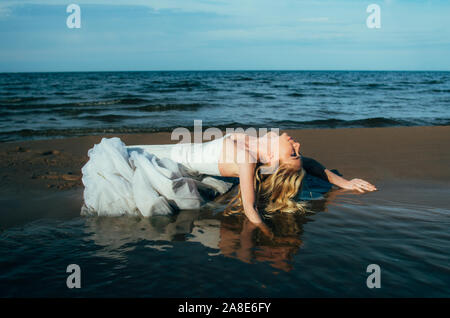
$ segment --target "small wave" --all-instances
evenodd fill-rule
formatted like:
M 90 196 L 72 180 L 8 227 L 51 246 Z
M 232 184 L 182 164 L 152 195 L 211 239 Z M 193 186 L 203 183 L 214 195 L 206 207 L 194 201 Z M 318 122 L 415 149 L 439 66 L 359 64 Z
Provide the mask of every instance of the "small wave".
M 444 84 L 445 82 L 446 81 L 438 80 L 430 80 L 428 81 L 418 81 L 420 82 L 414 81 L 398 81 L 394 82 L 395 84 L 408 85 L 419 85 L 417 84 L 424 85 L 429 85 L 440 84 Z
M 28 139 L 62 138 L 67 137 L 73 137 L 90 135 L 109 134 L 122 134 L 145 133 L 149 133 L 163 131 L 170 131 L 174 127 L 160 128 L 136 127 L 131 128 L 129 127 L 120 127 L 116 128 L 106 127 L 102 127 L 98 128 L 78 128 L 56 129 L 24 129 L 4 132 L 0 132 L 0 142 Z
M 45 97 L 15 97 L 17 98 L 0 99 L 0 104 L 4 103 L 7 104 L 27 103 L 29 102 L 45 100 L 48 99 Z
M 426 81 L 419 82 L 416 84 L 424 84 L 428 85 L 441 84 L 445 83 L 445 81 L 439 80 L 430 80 Z
M 124 98 L 120 99 L 116 99 L 104 101 L 85 102 L 79 103 L 77 103 L 81 106 L 88 105 L 109 105 L 113 104 L 132 105 L 140 104 L 144 103 L 149 102 L 149 100 L 141 98 Z
M 1 104 L 0 100 L 0 105 L 10 109 L 23 109 L 42 108 L 40 109 L 50 108 L 48 109 L 63 107 L 78 107 L 97 106 L 120 105 L 134 105 L 146 103 L 150 103 L 150 100 L 139 98 L 121 98 L 123 99 L 100 100 L 95 100 L 79 102 L 59 103 L 54 103 L 32 104 L 20 104 L 18 100 L 15 104 L 11 102 L 9 103 Z
M 91 115 L 84 116 L 78 117 L 85 120 L 95 120 L 103 122 L 108 122 L 106 123 L 122 121 L 126 119 L 134 118 L 134 120 L 137 116 L 120 115 L 114 114 L 110 114 L 106 115 L 97 115 L 99 116 Z
M 353 120 L 331 119 L 302 121 L 287 120 L 273 121 L 271 118 L 266 121 L 244 122 L 230 122 L 217 124 L 213 126 L 207 125 L 203 125 L 203 130 L 212 127 L 218 128 L 224 131 L 228 128 L 243 128 L 243 129 L 259 127 L 265 127 L 269 129 L 275 127 L 282 129 L 321 128 L 343 128 L 366 127 L 381 127 L 404 126 L 445 126 L 450 125 L 450 118 L 432 118 L 424 120 L 416 119 L 396 119 L 381 117 L 380 117 Z M 131 126 L 112 127 L 84 127 L 60 129 L 21 129 L 17 130 L 0 132 L 0 142 L 30 139 L 60 138 L 90 135 L 146 133 L 159 132 L 171 132 L 175 127 L 169 125 L 157 127 L 158 126 L 149 127 L 149 125 L 141 126 Z M 112 117 L 108 118 L 109 114 L 102 117 L 105 121 L 110 120 L 123 120 L 123 117 Z M 192 131 L 195 128 L 188 122 L 184 127 Z M 102 118 L 93 116 L 97 119 Z
M 438 123 L 433 120 L 426 122 L 417 120 L 397 119 L 388 118 L 382 117 L 373 117 L 375 118 L 370 118 L 351 120 L 346 120 L 333 118 L 320 120 L 300 121 L 279 121 L 274 123 L 281 127 L 288 128 L 342 128 L 349 127 L 347 128 L 360 127 L 378 127 L 401 126 L 410 126 L 426 124 L 431 125 L 442 125 L 442 123 Z
M 179 81 L 181 82 L 172 83 L 167 86 L 170 88 L 184 88 L 189 89 L 202 87 L 203 85 L 201 82 L 197 81 Z
M 370 83 L 368 84 L 364 84 L 360 86 L 362 86 L 370 88 L 377 88 L 386 86 L 385 84 L 375 83 Z
M 369 83 L 365 84 L 357 84 L 352 86 L 355 87 L 364 88 L 369 90 L 373 89 L 384 90 L 399 90 L 404 89 L 404 88 L 396 86 L 392 86 L 387 84 L 381 83 Z
M 440 93 L 450 93 L 450 89 L 432 89 L 431 92 Z
M 338 82 L 322 82 L 314 81 L 312 82 L 308 82 L 304 83 L 305 85 L 320 86 L 338 86 L 342 83 Z
M 287 94 L 287 96 L 294 97 L 302 97 L 306 96 L 305 94 L 296 92 L 291 93 Z
M 274 96 L 265 94 L 264 93 L 252 92 L 244 92 L 241 94 L 256 98 L 273 99 L 277 99 Z
M 233 78 L 230 80 L 235 81 L 253 81 L 254 79 L 250 77 L 241 76 L 239 77 Z
M 133 108 L 133 110 L 141 111 L 146 112 L 153 112 L 170 111 L 174 110 L 183 111 L 192 111 L 197 110 L 207 105 L 203 104 L 197 103 L 192 103 L 190 104 L 155 104 L 142 106 Z
M 138 90 L 138 92 L 145 93 L 151 92 L 154 93 L 176 93 L 180 90 L 173 88 L 158 88 L 156 89 L 152 87 L 145 87 L 143 88 Z
M 271 87 L 276 88 L 283 88 L 281 89 L 289 88 L 289 85 L 274 84 L 276 85 L 271 85 Z

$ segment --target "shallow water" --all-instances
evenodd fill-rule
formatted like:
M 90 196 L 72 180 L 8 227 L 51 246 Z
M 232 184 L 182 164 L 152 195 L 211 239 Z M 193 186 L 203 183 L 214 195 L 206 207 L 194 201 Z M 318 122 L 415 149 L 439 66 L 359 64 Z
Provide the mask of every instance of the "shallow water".
M 449 187 L 441 184 L 386 182 L 379 184 L 380 191 L 362 195 L 333 190 L 322 200 L 313 201 L 310 208 L 315 212 L 305 217 L 284 216 L 274 217 L 270 222 L 275 238 L 271 239 L 252 229 L 238 217 L 221 217 L 222 205 L 213 202 L 201 210 L 181 212 L 171 217 L 136 218 L 80 217 L 76 198 L 81 194 L 80 190 L 65 192 L 63 199 L 59 193 L 60 205 L 52 211 L 44 212 L 45 200 L 55 202 L 57 194 L 28 200 L 28 209 L 22 206 L 22 213 L 29 215 L 4 225 L 0 237 L 0 297 L 70 297 L 74 296 L 99 297 L 240 297 L 244 296 L 293 297 L 450 297 L 449 241 L 450 213 L 448 202 Z M 381 267 L 381 289 L 370 289 L 366 287 L 367 266 L 374 263 Z M 68 264 L 78 264 L 81 268 L 81 289 L 68 289 L 66 285 Z M 1 214 L 6 219 L 17 210 L 12 205 Z M 3 208 L 15 198 L 10 196 L 1 200 Z M 73 205 L 62 204 L 64 198 Z

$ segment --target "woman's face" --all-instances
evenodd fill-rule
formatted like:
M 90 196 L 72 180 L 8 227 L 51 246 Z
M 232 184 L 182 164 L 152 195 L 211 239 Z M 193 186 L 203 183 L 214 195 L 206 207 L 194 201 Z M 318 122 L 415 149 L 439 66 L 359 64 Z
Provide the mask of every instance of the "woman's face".
M 298 170 L 302 169 L 301 168 L 300 144 L 291 138 L 287 133 L 283 133 L 283 134 L 279 136 L 279 159 L 281 164 L 286 164 L 291 165 L 293 169 Z

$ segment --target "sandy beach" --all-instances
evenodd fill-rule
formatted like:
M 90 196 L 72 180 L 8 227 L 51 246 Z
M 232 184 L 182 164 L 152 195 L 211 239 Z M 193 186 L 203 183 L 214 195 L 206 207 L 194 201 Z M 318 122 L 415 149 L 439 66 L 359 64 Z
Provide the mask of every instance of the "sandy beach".
M 303 154 L 316 159 L 329 168 L 338 169 L 347 179 L 356 178 L 366 179 L 379 187 L 379 195 L 383 193 L 383 184 L 390 181 L 403 182 L 404 188 L 416 183 L 441 185 L 450 180 L 450 148 L 450 126 L 432 127 L 353 128 L 335 129 L 312 129 L 288 131 L 296 140 L 300 141 Z M 72 138 L 0 143 L 0 154 L 1 199 L 5 210 L 1 215 L 3 227 L 44 215 L 61 215 L 61 205 L 71 209 L 64 209 L 64 213 L 72 216 L 77 214 L 82 203 L 82 195 L 81 168 L 87 160 L 87 151 L 103 137 L 112 137 L 113 135 L 97 135 Z M 151 133 L 151 134 L 118 135 L 127 145 L 140 144 L 157 144 L 172 143 L 169 133 Z M 442 205 L 448 205 L 448 197 L 441 197 Z M 391 191 L 384 195 L 393 195 Z
M 358 177 L 377 182 L 388 179 L 418 179 L 432 181 L 450 181 L 450 169 L 448 163 L 450 159 L 450 126 L 432 127 L 355 128 L 288 130 L 292 137 L 300 142 L 303 155 L 315 158 L 327 167 L 339 169 L 347 178 Z M 86 152 L 103 137 L 120 137 L 127 145 L 140 144 L 157 144 L 174 143 L 170 138 L 170 133 L 141 134 L 89 136 L 72 138 L 0 143 L 0 173 L 2 180 L 2 190 L 13 190 L 22 191 L 34 189 L 51 190 L 63 190 L 81 187 L 81 168 L 88 159 Z

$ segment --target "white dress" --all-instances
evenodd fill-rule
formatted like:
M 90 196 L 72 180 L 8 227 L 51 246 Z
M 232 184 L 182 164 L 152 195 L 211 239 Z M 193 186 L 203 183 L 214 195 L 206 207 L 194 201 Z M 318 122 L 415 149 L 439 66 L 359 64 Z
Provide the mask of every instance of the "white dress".
M 185 143 L 165 145 L 140 145 L 126 146 L 118 137 L 108 138 L 102 138 L 101 142 L 88 151 L 89 161 L 82 167 L 82 181 L 84 185 L 84 204 L 81 212 L 85 215 L 122 215 L 126 214 L 147 216 L 171 214 L 174 209 L 197 209 L 205 202 L 204 193 L 216 195 L 226 193 L 233 185 L 213 177 L 220 176 L 218 165 L 221 153 L 223 142 L 229 135 L 223 137 L 206 143 Z

